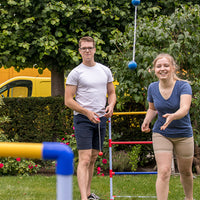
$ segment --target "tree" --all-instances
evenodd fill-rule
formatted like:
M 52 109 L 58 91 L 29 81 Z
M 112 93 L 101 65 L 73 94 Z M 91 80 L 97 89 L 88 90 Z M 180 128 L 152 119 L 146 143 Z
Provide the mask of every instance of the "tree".
M 70 70 L 79 63 L 81 58 L 77 51 L 78 47 L 78 41 L 82 36 L 89 35 L 94 37 L 97 43 L 97 53 L 96 60 L 108 64 L 108 56 L 116 47 L 112 42 L 112 34 L 120 31 L 122 34 L 125 30 L 125 26 L 133 21 L 134 8 L 131 3 L 131 0 L 122 0 L 118 1 L 110 0 L 73 0 L 69 1 L 43 0 L 2 0 L 0 4 L 0 42 L 1 46 L 0 57 L 0 67 L 4 66 L 8 67 L 13 66 L 18 71 L 27 67 L 36 67 L 41 74 L 43 69 L 47 68 L 51 70 L 52 74 L 52 96 L 64 95 L 64 70 Z M 171 15 L 174 11 L 183 1 L 167 1 L 161 0 L 157 1 L 149 0 L 144 0 L 138 8 L 140 16 L 152 18 L 163 14 L 167 14 Z M 191 3 L 198 3 L 200 0 L 196 0 Z
M 52 74 L 52 96 L 63 95 L 64 93 L 64 70 L 70 69 L 79 63 L 81 58 L 77 51 L 78 47 L 78 40 L 83 36 L 88 35 L 93 36 L 97 43 L 97 60 L 107 63 L 107 54 L 113 47 L 109 45 L 110 33 L 117 28 L 123 32 L 126 24 L 132 20 L 131 17 L 127 20 L 127 14 L 131 16 L 132 7 L 131 2 L 124 0 L 117 2 L 113 0 L 72 0 L 68 1 L 44 0 L 2 0 L 0 6 L 0 28 L 0 38 L 1 50 L 0 54 L 1 66 L 5 66 L 7 67 L 14 66 L 18 71 L 27 67 L 36 67 L 41 74 L 43 69 L 47 68 L 51 70 Z
M 199 65 L 200 61 L 200 51 L 199 47 L 200 43 L 200 26 L 199 28 L 200 21 L 199 17 L 200 7 L 199 5 L 183 5 L 179 8 L 170 16 L 162 15 L 150 18 L 147 16 L 141 18 L 138 14 L 137 27 L 136 52 L 135 62 L 136 61 L 138 65 L 137 70 L 131 71 L 128 67 L 128 62 L 132 60 L 133 36 L 134 28 L 133 24 L 128 24 L 126 28 L 125 32 L 117 31 L 113 31 L 114 38 L 111 41 L 113 45 L 116 45 L 116 48 L 109 57 L 109 65 L 112 66 L 112 71 L 114 72 L 115 78 L 120 83 L 116 90 L 118 98 L 117 104 L 117 108 L 122 110 L 127 109 L 132 110 L 136 102 L 145 107 L 146 99 L 147 87 L 154 78 L 151 72 L 152 62 L 158 53 L 165 52 L 174 56 L 177 61 L 177 63 L 180 67 L 180 75 L 184 78 L 188 78 L 189 80 L 193 80 L 200 75 Z M 155 10 L 157 8 L 151 8 Z
M 129 0 L 122 0 L 118 1 L 110 0 L 73 0 L 69 1 L 43 0 L 2 0 L 0 6 L 0 38 L 1 50 L 0 54 L 1 66 L 9 67 L 14 66 L 18 71 L 27 67 L 36 67 L 41 74 L 43 69 L 47 68 L 51 70 L 52 74 L 52 96 L 64 95 L 64 70 L 71 69 L 80 62 L 80 57 L 78 53 L 78 39 L 85 35 L 90 35 L 94 37 L 97 43 L 97 60 L 107 64 L 107 55 L 116 47 L 109 42 L 112 37 L 112 32 L 116 30 L 124 32 L 126 25 L 133 21 L 133 11 L 134 9 Z M 162 14 L 162 6 L 170 9 L 165 9 L 166 13 L 178 6 L 180 1 L 176 2 L 171 0 L 167 1 L 159 0 L 161 1 L 144 1 L 140 7 L 141 15 L 145 16 L 146 14 L 151 15 L 156 12 L 158 15 Z M 145 6 L 150 9 L 143 9 Z

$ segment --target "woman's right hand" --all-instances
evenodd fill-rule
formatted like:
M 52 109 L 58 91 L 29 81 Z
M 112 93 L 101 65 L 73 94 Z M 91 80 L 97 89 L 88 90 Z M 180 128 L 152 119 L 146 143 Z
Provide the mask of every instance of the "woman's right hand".
M 150 132 L 149 123 L 147 123 L 144 121 L 141 127 L 141 131 L 146 133 Z

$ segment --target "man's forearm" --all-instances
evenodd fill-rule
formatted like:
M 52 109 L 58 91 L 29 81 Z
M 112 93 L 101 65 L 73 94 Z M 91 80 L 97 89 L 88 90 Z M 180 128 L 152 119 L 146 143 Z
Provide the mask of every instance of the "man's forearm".
M 108 98 L 108 105 L 113 107 L 113 109 L 116 103 L 116 95 L 115 94 L 111 94 Z
M 86 109 L 81 106 L 73 99 L 69 100 L 65 100 L 65 105 L 71 109 L 84 115 L 87 115 L 87 109 Z

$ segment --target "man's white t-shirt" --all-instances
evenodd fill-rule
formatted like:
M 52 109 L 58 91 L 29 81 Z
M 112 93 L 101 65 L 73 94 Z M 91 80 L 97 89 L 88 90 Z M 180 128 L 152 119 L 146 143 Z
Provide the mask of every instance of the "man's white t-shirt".
M 107 67 L 99 63 L 96 63 L 96 65 L 91 67 L 89 67 L 81 63 L 81 64 L 74 68 L 69 74 L 67 78 L 66 84 L 70 85 L 74 85 L 78 87 L 77 88 L 75 99 L 79 105 L 89 110 L 96 112 L 100 117 L 104 115 L 105 113 L 106 100 L 107 90 L 107 85 L 108 83 L 113 81 L 111 70 Z M 80 113 L 74 111 L 75 116 L 76 115 Z

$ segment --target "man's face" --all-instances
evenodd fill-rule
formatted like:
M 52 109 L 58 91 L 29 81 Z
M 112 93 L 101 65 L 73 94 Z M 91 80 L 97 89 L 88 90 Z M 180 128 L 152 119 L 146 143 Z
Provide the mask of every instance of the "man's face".
M 81 43 L 81 47 L 79 49 L 79 53 L 81 54 L 83 61 L 87 61 L 94 60 L 94 55 L 96 51 L 96 49 L 93 44 L 93 42 L 90 42 L 84 41 L 82 42 Z

